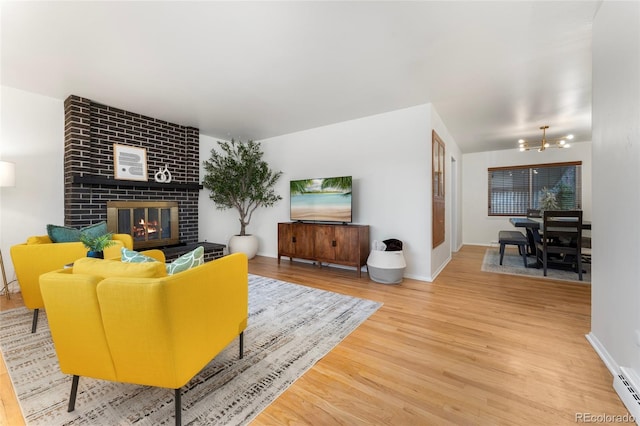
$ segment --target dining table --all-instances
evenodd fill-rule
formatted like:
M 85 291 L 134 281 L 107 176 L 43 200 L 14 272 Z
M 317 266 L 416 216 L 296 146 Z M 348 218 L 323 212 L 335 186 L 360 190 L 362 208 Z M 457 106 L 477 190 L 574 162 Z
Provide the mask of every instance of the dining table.
M 543 224 L 543 218 L 519 217 L 513 217 L 508 220 L 515 227 L 526 228 L 526 234 L 528 241 L 528 255 L 535 256 L 536 252 L 535 251 L 536 243 L 541 241 L 540 230 Z M 582 221 L 582 229 L 591 230 L 591 221 Z

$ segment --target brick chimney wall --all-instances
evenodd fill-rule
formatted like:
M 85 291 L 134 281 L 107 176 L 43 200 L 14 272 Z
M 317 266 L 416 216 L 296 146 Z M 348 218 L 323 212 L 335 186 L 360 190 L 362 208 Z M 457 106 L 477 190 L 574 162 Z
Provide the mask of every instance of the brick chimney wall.
M 64 175 L 64 193 L 65 225 L 77 228 L 107 220 L 106 202 L 120 200 L 178 201 L 179 206 L 179 238 L 182 243 L 198 242 L 199 151 L 199 129 L 171 123 L 97 103 L 88 99 L 72 95 L 64 101 L 65 125 Z M 114 180 L 113 144 L 118 144 L 146 149 L 148 182 Z M 171 173 L 173 182 L 167 184 L 155 183 L 154 174 L 166 165 Z

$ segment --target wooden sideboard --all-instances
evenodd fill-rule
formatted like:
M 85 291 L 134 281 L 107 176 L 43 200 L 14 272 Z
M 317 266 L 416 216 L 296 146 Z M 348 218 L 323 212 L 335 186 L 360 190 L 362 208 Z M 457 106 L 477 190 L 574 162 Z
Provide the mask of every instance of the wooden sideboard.
M 296 258 L 322 262 L 356 267 L 359 278 L 361 275 L 361 267 L 365 265 L 369 252 L 369 225 L 322 224 L 298 222 L 278 223 L 278 264 L 282 257 Z

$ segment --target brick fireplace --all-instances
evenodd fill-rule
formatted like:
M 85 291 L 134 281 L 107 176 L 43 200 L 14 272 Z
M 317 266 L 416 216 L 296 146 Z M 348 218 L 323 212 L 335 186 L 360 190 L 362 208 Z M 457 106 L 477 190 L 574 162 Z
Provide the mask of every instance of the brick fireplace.
M 65 225 L 79 228 L 108 219 L 107 203 L 169 202 L 176 207 L 178 219 L 172 223 L 177 226 L 175 234 L 165 238 L 149 238 L 149 230 L 133 244 L 135 248 L 172 245 L 176 243 L 192 244 L 198 241 L 198 197 L 200 188 L 199 179 L 199 131 L 195 128 L 175 124 L 97 103 L 88 99 L 72 95 L 64 102 L 65 116 L 64 192 Z M 146 149 L 148 181 L 118 180 L 114 178 L 114 144 Z M 169 183 L 158 183 L 153 180 L 154 173 L 166 166 L 173 177 Z M 162 220 L 167 220 L 167 213 L 158 213 L 165 216 Z

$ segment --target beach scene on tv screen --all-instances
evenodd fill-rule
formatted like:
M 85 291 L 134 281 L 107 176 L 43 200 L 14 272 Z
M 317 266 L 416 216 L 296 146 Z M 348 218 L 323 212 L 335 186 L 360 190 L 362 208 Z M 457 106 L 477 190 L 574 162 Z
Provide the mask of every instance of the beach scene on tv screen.
M 315 179 L 297 180 L 291 181 L 290 186 L 291 208 L 291 220 L 327 221 L 351 222 L 352 177 L 345 177 Z

